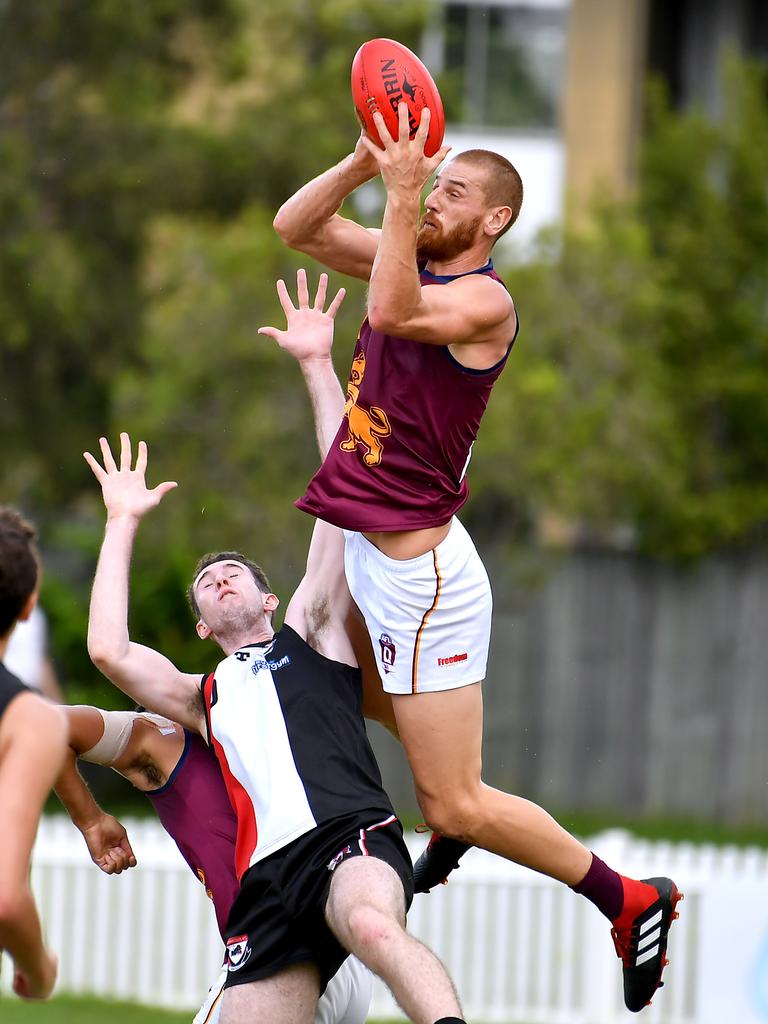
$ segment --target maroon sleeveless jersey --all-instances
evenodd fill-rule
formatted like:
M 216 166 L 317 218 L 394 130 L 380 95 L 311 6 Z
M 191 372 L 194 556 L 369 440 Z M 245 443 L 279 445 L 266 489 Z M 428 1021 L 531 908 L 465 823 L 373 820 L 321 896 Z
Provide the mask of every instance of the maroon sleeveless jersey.
M 224 936 L 229 911 L 239 890 L 234 858 L 237 823 L 217 760 L 200 736 L 185 730 L 185 744 L 183 753 L 165 785 L 158 789 L 146 792 L 164 828 L 173 839 L 188 865 L 203 884 L 214 905 L 219 931 Z
M 444 525 L 465 502 L 468 495 L 466 472 L 472 448 L 494 382 L 502 372 L 516 335 L 512 337 L 504 358 L 485 371 L 466 368 L 454 359 L 447 346 L 429 344 L 376 332 L 365 318 L 357 341 L 347 391 L 344 419 L 324 461 L 296 505 L 300 509 L 341 528 L 363 532 L 409 530 Z M 446 284 L 464 275 L 437 276 L 423 270 L 420 275 L 421 286 Z M 488 275 L 503 284 L 490 262 L 472 273 Z

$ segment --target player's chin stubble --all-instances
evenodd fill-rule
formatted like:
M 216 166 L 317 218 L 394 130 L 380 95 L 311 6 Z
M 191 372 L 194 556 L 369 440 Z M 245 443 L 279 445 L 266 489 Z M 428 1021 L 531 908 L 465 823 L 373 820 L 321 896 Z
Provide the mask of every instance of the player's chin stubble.
M 474 243 L 481 218 L 477 217 L 471 221 L 459 224 L 446 233 L 442 229 L 422 226 L 417 234 L 417 260 L 420 264 L 429 260 L 444 261 L 452 259 L 464 252 Z
M 260 624 L 263 617 L 263 611 L 251 607 L 227 609 L 221 616 L 218 625 L 214 632 L 219 639 L 238 639 Z

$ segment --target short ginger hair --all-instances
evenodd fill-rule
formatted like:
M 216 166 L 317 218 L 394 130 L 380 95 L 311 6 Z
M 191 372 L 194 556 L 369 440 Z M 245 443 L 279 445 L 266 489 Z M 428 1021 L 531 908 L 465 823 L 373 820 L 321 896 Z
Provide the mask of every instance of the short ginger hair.
M 496 240 L 508 231 L 518 218 L 523 199 L 523 185 L 521 177 L 512 163 L 501 155 L 489 150 L 473 149 L 456 154 L 453 159 L 457 162 L 461 161 L 480 168 L 484 174 L 483 191 L 489 206 L 508 206 L 511 210 L 511 216 L 505 227 L 496 235 Z

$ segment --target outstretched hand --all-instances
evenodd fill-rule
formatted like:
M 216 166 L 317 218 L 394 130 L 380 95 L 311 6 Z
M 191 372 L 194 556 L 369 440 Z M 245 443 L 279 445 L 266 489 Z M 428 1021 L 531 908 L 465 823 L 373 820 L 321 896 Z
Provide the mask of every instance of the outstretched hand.
M 427 157 L 424 152 L 431 116 L 429 108 L 423 108 L 416 134 L 410 139 L 407 105 L 401 102 L 398 106 L 398 138 L 393 138 L 381 113 L 377 110 L 373 114 L 373 119 L 381 141 L 383 150 L 364 134 L 359 141 L 377 162 L 383 181 L 388 192 L 397 191 L 411 196 L 416 195 L 420 196 L 423 186 L 447 155 L 452 147 L 443 145 L 432 157 Z
M 120 462 L 118 468 L 106 438 L 99 439 L 103 462 L 103 467 L 89 451 L 82 454 L 102 487 L 102 495 L 109 518 L 128 517 L 140 518 L 150 510 L 158 505 L 167 492 L 177 487 L 177 482 L 166 481 L 151 489 L 147 487 L 145 480 L 147 461 L 147 447 L 145 441 L 139 441 L 138 445 L 135 468 L 132 468 L 133 459 L 131 441 L 127 433 L 120 433 Z
M 277 281 L 277 290 L 281 305 L 286 316 L 287 330 L 282 330 L 269 326 L 259 328 L 258 333 L 272 337 L 280 347 L 288 352 L 299 362 L 307 360 L 329 357 L 332 348 L 334 329 L 334 319 L 346 293 L 344 288 L 340 288 L 326 310 L 324 310 L 328 280 L 327 274 L 321 274 L 313 303 L 310 307 L 306 271 L 300 268 L 297 272 L 297 289 L 298 307 L 294 306 L 285 283 L 282 279 Z

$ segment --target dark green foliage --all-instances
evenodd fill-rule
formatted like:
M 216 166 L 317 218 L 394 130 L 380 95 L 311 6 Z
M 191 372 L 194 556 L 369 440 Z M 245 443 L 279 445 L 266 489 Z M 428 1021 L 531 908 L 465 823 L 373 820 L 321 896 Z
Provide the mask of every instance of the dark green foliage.
M 197 184 L 212 172 L 199 173 L 207 158 L 206 133 L 179 126 L 171 119 L 172 101 L 198 70 L 184 36 L 195 29 L 211 48 L 223 48 L 228 34 L 238 22 L 236 5 L 226 0 L 200 5 L 170 0 L 147 6 L 106 1 L 33 4 L 12 0 L 0 9 L 0 37 L 3 41 L 0 71 L 0 336 L 3 340 L 0 356 L 0 429 L 14 437 L 14 470 L 11 479 L 22 500 L 36 508 L 70 502 L 82 481 L 76 454 L 107 423 L 113 377 L 131 357 L 141 328 L 144 299 L 139 276 L 147 222 L 161 210 L 210 203 L 208 191 Z
M 660 94 L 654 91 L 636 198 L 626 203 L 597 202 L 588 229 L 568 234 L 558 246 L 544 244 L 542 262 L 508 273 L 524 326 L 506 383 L 494 398 L 472 468 L 476 498 L 505 502 L 515 515 L 532 522 L 551 512 L 580 524 L 581 534 L 631 544 L 649 554 L 674 559 L 697 558 L 723 546 L 759 539 L 768 520 L 768 401 L 768 188 L 767 70 L 733 62 L 728 66 L 728 105 L 721 122 L 715 124 L 696 112 L 683 116 L 669 112 Z
M 175 478 L 181 485 L 141 529 L 133 581 L 131 629 L 136 638 L 159 647 L 190 671 L 209 666 L 216 652 L 197 641 L 183 595 L 191 569 L 202 550 L 235 546 L 264 561 L 278 592 L 287 596 L 301 575 L 311 523 L 290 506 L 317 464 L 314 436 L 297 369 L 255 330 L 281 317 L 273 282 L 301 265 L 276 240 L 270 222 L 279 204 L 300 184 L 353 148 L 358 129 L 348 91 L 352 54 L 365 39 L 386 33 L 416 47 L 425 15 L 422 3 L 336 0 L 316 6 L 303 0 L 123 3 L 107 0 L 37 4 L 11 0 L 0 7 L 0 431 L 5 443 L 0 478 L 3 500 L 23 507 L 39 524 L 48 567 L 42 598 L 52 623 L 54 653 L 69 699 L 127 703 L 93 670 L 85 650 L 86 605 L 104 517 L 98 489 L 80 453 L 125 428 L 150 441 L 150 479 Z M 362 309 L 362 287 L 350 292 L 339 333 L 339 365 L 343 373 Z

